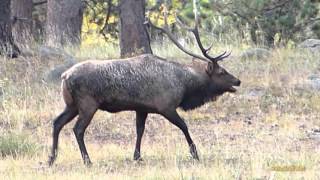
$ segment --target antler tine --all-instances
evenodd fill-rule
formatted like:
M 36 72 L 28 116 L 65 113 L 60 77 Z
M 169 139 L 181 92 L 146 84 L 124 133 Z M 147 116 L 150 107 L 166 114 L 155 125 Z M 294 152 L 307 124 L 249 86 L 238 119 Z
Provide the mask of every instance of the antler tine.
M 196 23 L 194 29 L 193 28 L 192 32 L 194 35 L 199 48 L 200 48 L 201 51 L 203 55 L 207 58 L 212 61 L 219 61 L 223 60 L 223 59 L 228 57 L 231 53 L 231 52 L 226 55 L 227 52 L 226 51 L 219 55 L 215 57 L 211 57 L 208 53 L 213 46 L 213 43 L 211 44 L 209 48 L 204 48 L 200 39 L 200 37 L 198 27 L 199 26 L 198 23 L 199 22 L 196 17 L 195 19 Z
M 230 56 L 231 54 L 231 52 L 230 52 L 226 55 L 227 52 L 225 50 L 225 52 L 218 56 L 217 56 L 213 58 L 217 61 L 220 61 Z
M 166 34 L 171 41 L 181 50 L 185 53 L 191 56 L 204 61 L 209 62 L 210 62 L 209 60 L 199 55 L 193 53 L 183 47 L 174 36 L 170 31 L 169 28 L 167 21 L 167 13 L 165 9 L 164 14 L 164 27 L 162 28 L 155 25 L 149 20 L 151 19 L 147 19 L 146 23 L 153 27 L 154 28 L 159 30 Z
M 159 30 L 166 34 L 171 41 L 181 50 L 185 53 L 191 56 L 204 61 L 209 62 L 216 62 L 228 57 L 231 53 L 231 52 L 226 55 L 227 51 L 215 57 L 210 56 L 208 53 L 213 46 L 213 42 L 208 48 L 204 48 L 201 41 L 198 28 L 199 27 L 199 23 L 198 12 L 196 6 L 196 4 L 194 4 L 195 25 L 194 28 L 190 28 L 180 21 L 179 17 L 176 17 L 176 20 L 182 28 L 192 32 L 194 34 L 197 44 L 201 51 L 203 56 L 198 55 L 191 52 L 183 47 L 170 31 L 167 18 L 168 16 L 168 11 L 166 8 L 163 10 L 164 20 L 164 25 L 162 28 L 155 25 L 151 22 L 149 18 L 146 18 L 146 20 L 145 24 L 148 24 L 154 28 Z
M 196 39 L 198 46 L 200 49 L 203 55 L 207 58 L 212 61 L 219 61 L 227 57 L 231 54 L 231 51 L 228 55 L 224 55 L 227 53 L 225 52 L 223 53 L 218 56 L 214 57 L 211 57 L 208 53 L 212 47 L 213 46 L 213 42 L 209 47 L 210 48 L 204 48 L 201 41 L 198 28 L 199 26 L 199 17 L 198 7 L 197 1 L 193 1 L 194 17 L 195 21 L 195 25 L 193 29 L 191 31 L 194 35 Z
M 198 35 L 195 35 L 196 37 L 197 42 L 200 49 L 206 52 L 207 52 L 212 48 L 213 44 L 209 45 L 211 46 L 205 49 L 202 44 L 200 40 L 199 34 L 198 31 L 198 19 L 199 18 L 195 17 L 195 27 L 193 28 L 191 28 L 186 25 L 182 22 L 178 16 L 176 16 L 176 20 L 179 25 L 184 29 L 186 29 L 188 31 L 192 32 L 193 34 L 197 33 Z M 198 42 L 198 38 L 199 36 L 199 40 Z M 201 43 L 198 43 L 199 42 Z
M 211 44 L 206 50 L 206 52 L 209 52 L 213 46 L 213 43 L 211 43 Z
M 176 20 L 177 22 L 182 28 L 187 30 L 188 31 L 192 32 L 195 36 L 198 46 L 202 52 L 203 55 L 207 58 L 211 60 L 212 57 L 211 57 L 207 54 L 211 49 L 213 46 L 213 42 L 208 48 L 204 48 L 202 44 L 200 39 L 198 27 L 199 21 L 197 15 L 195 18 L 196 24 L 195 22 L 195 27 L 193 28 L 191 28 L 186 25 L 182 22 L 178 16 L 176 16 Z

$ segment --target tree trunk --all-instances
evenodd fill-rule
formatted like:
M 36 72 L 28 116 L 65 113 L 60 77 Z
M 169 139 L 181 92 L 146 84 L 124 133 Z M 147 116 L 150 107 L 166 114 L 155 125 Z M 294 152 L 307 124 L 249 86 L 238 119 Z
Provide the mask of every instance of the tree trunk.
M 33 1 L 31 0 L 12 0 L 11 7 L 11 13 L 13 21 L 12 30 L 13 37 L 15 42 L 17 43 L 19 47 L 24 47 L 29 45 L 33 42 L 32 33 L 32 19 Z
M 13 20 L 12 29 L 12 33 L 14 41 L 15 41 L 20 48 L 22 47 L 26 48 L 29 45 L 31 45 L 33 39 L 32 36 L 32 4 L 33 6 L 32 0 L 12 0 L 11 5 L 11 16 Z
M 258 41 L 256 31 L 258 30 L 258 26 L 256 22 L 253 22 L 250 26 L 250 36 L 252 41 L 256 46 L 258 43 Z
M 0 3 L 0 54 L 5 55 L 7 55 L 11 57 L 17 57 L 20 52 L 18 47 L 14 44 L 12 35 L 11 22 L 11 18 L 10 20 L 11 15 L 10 10 L 10 0 L 1 0 Z
M 81 0 L 48 0 L 47 5 L 47 13 L 46 36 L 46 44 L 50 46 L 59 47 L 71 45 L 79 45 L 81 41 L 81 30 L 83 15 L 83 6 Z
M 120 3 L 120 45 L 121 57 L 125 57 L 134 56 L 140 54 L 148 53 L 152 53 L 149 37 L 146 27 L 144 24 L 145 18 L 145 0 L 121 0 Z

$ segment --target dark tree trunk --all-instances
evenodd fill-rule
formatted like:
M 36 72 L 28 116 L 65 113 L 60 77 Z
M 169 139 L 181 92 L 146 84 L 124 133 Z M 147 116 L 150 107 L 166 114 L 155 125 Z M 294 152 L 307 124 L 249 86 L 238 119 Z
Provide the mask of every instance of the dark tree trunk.
M 24 47 L 29 45 L 33 42 L 32 31 L 32 17 L 33 1 L 31 0 L 12 0 L 11 7 L 11 13 L 13 21 L 12 30 L 13 37 L 15 42 L 17 43 L 19 47 Z
M 258 26 L 256 22 L 255 22 L 251 24 L 250 29 L 250 34 L 252 42 L 256 45 L 258 44 L 258 41 L 256 32 L 258 28 Z
M 81 41 L 81 30 L 83 15 L 83 6 L 81 0 L 48 0 L 47 5 L 47 13 L 46 36 L 46 44 L 50 46 L 58 47 L 72 45 L 79 45 Z
M 135 56 L 135 55 L 147 53 L 152 53 L 149 37 L 146 27 L 144 24 L 145 18 L 145 0 L 121 0 L 120 3 L 120 45 L 121 57 Z
M 0 3 L 0 54 L 5 55 L 7 55 L 11 57 L 17 57 L 20 52 L 18 48 L 14 43 L 13 41 L 11 25 L 11 21 L 10 16 L 11 18 L 10 5 L 10 0 L 1 0 Z

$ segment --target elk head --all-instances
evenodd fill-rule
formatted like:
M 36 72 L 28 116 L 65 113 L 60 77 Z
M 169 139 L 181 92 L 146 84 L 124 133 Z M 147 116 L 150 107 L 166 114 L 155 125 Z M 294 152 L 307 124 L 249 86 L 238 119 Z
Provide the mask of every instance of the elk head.
M 238 79 L 228 72 L 222 67 L 217 64 L 219 63 L 213 62 L 208 62 L 207 69 L 206 67 L 206 72 L 208 75 L 212 83 L 211 83 L 214 87 L 211 88 L 216 89 L 218 86 L 221 91 L 222 91 L 233 92 L 231 93 L 236 92 L 236 89 L 232 86 L 239 86 L 241 82 L 240 81 L 239 79 Z
M 184 48 L 169 30 L 169 26 L 167 20 L 168 12 L 164 9 L 164 27 L 162 28 L 155 25 L 151 23 L 150 19 L 147 19 L 146 23 L 159 30 L 166 34 L 173 43 L 181 50 L 187 54 L 197 59 L 207 62 L 206 73 L 210 80 L 210 85 L 215 87 L 209 88 L 212 89 L 217 90 L 217 86 L 219 89 L 219 91 L 226 92 L 236 92 L 236 89 L 232 86 L 240 86 L 241 81 L 228 72 L 222 67 L 217 63 L 220 61 L 228 57 L 232 53 L 227 53 L 226 51 L 219 55 L 215 57 L 210 56 L 208 53 L 213 45 L 205 49 L 201 41 L 198 28 L 199 24 L 198 16 L 196 11 L 195 14 L 195 24 L 194 28 L 190 28 L 183 24 L 177 16 L 176 18 L 177 22 L 185 29 L 193 33 L 196 40 L 198 46 L 202 52 L 202 56 L 195 54 Z

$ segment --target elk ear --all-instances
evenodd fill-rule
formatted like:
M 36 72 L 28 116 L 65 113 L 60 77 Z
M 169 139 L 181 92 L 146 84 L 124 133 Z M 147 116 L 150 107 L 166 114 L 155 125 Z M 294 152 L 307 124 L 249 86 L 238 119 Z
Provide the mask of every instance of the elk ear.
M 214 63 L 210 62 L 209 62 L 207 66 L 206 71 L 209 75 L 212 75 L 214 71 Z

